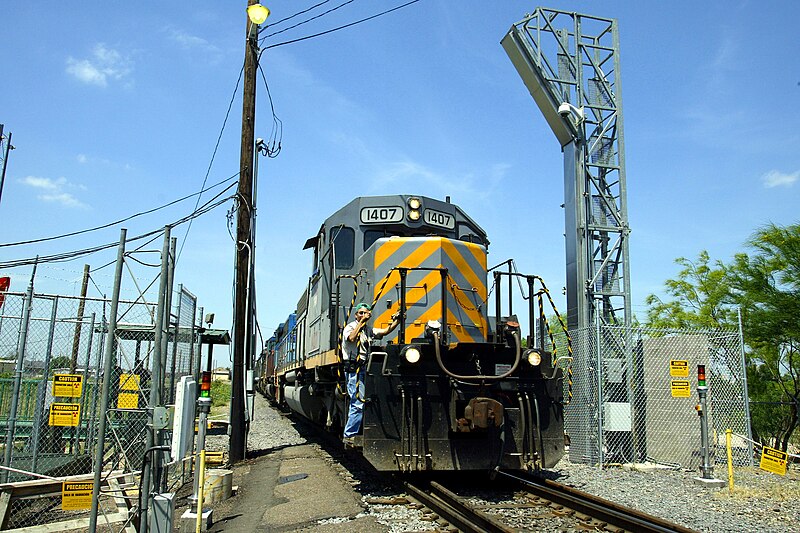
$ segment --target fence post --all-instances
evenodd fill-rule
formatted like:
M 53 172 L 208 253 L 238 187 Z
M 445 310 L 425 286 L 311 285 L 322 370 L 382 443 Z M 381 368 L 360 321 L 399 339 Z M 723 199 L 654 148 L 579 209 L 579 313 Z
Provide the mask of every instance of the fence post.
M 80 411 L 82 414 L 81 421 L 86 420 L 86 431 L 85 436 L 84 451 L 88 452 L 89 448 L 90 426 L 89 420 L 86 413 L 86 398 L 88 394 L 89 380 L 89 370 L 91 351 L 93 339 L 96 315 L 93 311 L 91 315 L 89 335 L 86 351 L 86 359 L 83 374 L 83 384 L 81 398 L 81 404 Z M 75 446 L 75 455 L 80 455 L 80 427 L 79 425 Z
M 164 229 L 164 242 L 161 255 L 162 261 L 161 265 L 157 311 L 154 329 L 154 335 L 150 397 L 150 403 L 148 411 L 150 425 L 147 435 L 145 453 L 149 452 L 160 439 L 159 431 L 153 427 L 153 410 L 158 407 L 161 401 L 160 389 L 162 369 L 161 365 L 162 339 L 164 327 L 164 316 L 168 281 L 170 238 L 171 227 L 167 225 Z M 140 491 L 140 514 L 139 529 L 140 533 L 147 533 L 149 524 L 148 517 L 152 468 L 153 463 L 160 460 L 160 455 L 154 455 L 154 460 L 146 461 L 142 473 Z
M 98 426 L 98 436 L 94 467 L 94 477 L 92 503 L 89 527 L 89 531 L 96 531 L 101 478 L 104 456 L 104 447 L 107 411 L 111 377 L 113 366 L 115 343 L 115 333 L 117 322 L 117 315 L 124 257 L 126 238 L 126 229 L 122 228 L 120 234 L 113 292 L 109 314 L 108 331 L 105 344 L 103 382 L 101 399 L 100 418 Z
M 3 465 L 11 468 L 13 447 L 16 425 L 16 419 L 22 376 L 28 329 L 33 298 L 34 281 L 38 260 L 38 256 L 34 264 L 28 288 L 23 304 L 23 312 L 20 336 L 18 341 L 16 366 L 11 407 L 8 420 L 6 442 Z M 4 484 L 8 479 L 9 471 L 4 469 L 0 477 Z
M 603 365 L 601 345 L 601 327 L 600 312 L 595 312 L 596 332 L 596 360 L 597 392 L 596 396 L 597 406 L 597 436 L 599 465 L 602 469 L 604 462 L 604 455 L 603 450 L 604 446 L 603 411 Z
M 743 326 L 742 322 L 741 307 L 738 307 L 737 310 L 739 337 L 742 374 L 743 391 L 745 416 L 745 426 L 747 437 L 748 455 L 750 466 L 754 466 L 754 461 L 753 439 L 751 423 L 751 418 L 749 402 L 748 386 L 746 370 L 746 359 L 744 347 Z
M 31 472 L 37 472 L 38 462 L 38 453 L 40 434 L 44 409 L 44 405 L 46 398 L 46 391 L 48 382 L 50 365 L 52 357 L 52 351 L 59 298 L 56 295 L 53 299 L 47 345 L 43 369 L 43 377 L 37 388 L 37 399 L 35 408 L 35 412 L 31 434 L 32 457 Z M 59 429 L 59 441 L 63 447 L 62 437 L 63 437 Z

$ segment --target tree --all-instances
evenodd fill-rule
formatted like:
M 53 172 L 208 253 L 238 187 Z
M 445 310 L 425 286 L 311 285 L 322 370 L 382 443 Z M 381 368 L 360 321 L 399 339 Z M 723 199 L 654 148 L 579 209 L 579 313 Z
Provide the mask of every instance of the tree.
M 702 250 L 695 261 L 681 257 L 674 261 L 683 267 L 676 279 L 669 279 L 665 281 L 666 292 L 673 298 L 668 301 L 662 301 L 658 296 L 651 294 L 644 300 L 649 307 L 647 313 L 647 325 L 651 327 L 674 329 L 736 327 L 738 319 L 733 297 L 726 282 L 729 268 L 719 261 L 711 262 L 708 251 Z
M 771 406 L 780 405 L 783 409 L 773 410 L 765 417 L 768 421 L 762 439 L 768 436 L 777 448 L 786 451 L 790 438 L 800 422 L 798 410 L 800 403 L 800 224 L 783 227 L 770 224 L 757 231 L 747 244 L 755 251 L 752 255 L 738 253 L 729 271 L 729 283 L 743 309 L 744 329 L 748 344 L 753 350 L 751 361 L 754 368 L 748 373 L 757 379 L 751 395 Z

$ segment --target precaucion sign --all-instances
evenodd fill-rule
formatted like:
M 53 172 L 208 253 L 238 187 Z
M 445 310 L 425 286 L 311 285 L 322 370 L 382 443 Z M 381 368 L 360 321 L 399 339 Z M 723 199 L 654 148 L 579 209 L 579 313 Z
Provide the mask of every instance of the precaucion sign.
M 138 405 L 140 384 L 140 375 L 136 374 L 121 374 L 119 386 L 120 391 L 118 395 L 117 404 L 117 409 L 137 409 Z
M 81 397 L 83 376 L 81 375 L 69 374 L 55 374 L 53 378 L 53 395 L 56 397 L 69 397 L 76 398 Z
M 786 475 L 788 455 L 787 453 L 768 447 L 763 447 L 759 466 L 763 470 L 784 476 Z
M 690 382 L 687 380 L 671 380 L 671 393 L 672 397 L 687 398 L 691 396 Z
M 93 481 L 71 482 L 66 481 L 62 483 L 62 510 L 66 511 L 90 509 L 92 505 Z
M 670 360 L 670 376 L 675 377 L 688 377 L 688 360 Z
M 80 415 L 80 405 L 76 404 L 62 403 L 52 403 L 50 407 L 49 422 L 49 426 L 68 427 L 76 427 L 79 425 Z

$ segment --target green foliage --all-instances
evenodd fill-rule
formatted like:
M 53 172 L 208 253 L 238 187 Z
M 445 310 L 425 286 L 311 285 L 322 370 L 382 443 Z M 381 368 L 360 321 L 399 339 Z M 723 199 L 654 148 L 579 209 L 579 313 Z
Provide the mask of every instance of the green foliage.
M 66 356 L 58 356 L 51 359 L 50 364 L 50 373 L 53 374 L 55 370 L 62 369 L 69 369 L 71 365 L 71 358 Z
M 673 298 L 665 302 L 655 295 L 649 295 L 646 299 L 646 303 L 649 307 L 647 314 L 647 325 L 656 328 L 708 328 L 735 327 L 737 320 L 733 297 L 725 280 L 729 269 L 721 261 L 711 262 L 707 251 L 701 251 L 695 262 L 685 258 L 679 258 L 674 262 L 683 267 L 676 279 L 670 279 L 665 282 L 666 292 Z
M 230 381 L 216 380 L 211 383 L 211 391 L 212 407 L 228 405 L 231 399 L 231 393 L 232 387 Z
M 647 297 L 649 326 L 661 328 L 684 328 L 733 327 L 737 324 L 736 307 L 742 308 L 744 334 L 748 352 L 748 380 L 753 434 L 760 440 L 785 451 L 799 422 L 798 411 L 800 404 L 800 225 L 781 227 L 771 224 L 757 231 L 747 243 L 754 253 L 738 253 L 731 264 L 711 261 L 706 251 L 701 252 L 695 262 L 681 257 L 675 262 L 683 267 L 676 278 L 665 281 L 666 291 L 672 299 L 665 302 L 653 294 Z

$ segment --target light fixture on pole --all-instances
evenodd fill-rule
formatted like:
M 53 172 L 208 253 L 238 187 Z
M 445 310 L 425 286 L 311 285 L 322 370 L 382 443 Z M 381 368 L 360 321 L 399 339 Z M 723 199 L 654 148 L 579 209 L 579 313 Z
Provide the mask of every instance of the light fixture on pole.
M 229 460 L 234 464 L 246 457 L 246 444 L 247 422 L 245 416 L 245 381 L 252 359 L 250 336 L 253 332 L 252 307 L 252 297 L 250 283 L 253 261 L 252 252 L 254 248 L 252 226 L 255 207 L 253 200 L 254 137 L 256 96 L 256 71 L 258 67 L 258 39 L 259 25 L 265 21 L 270 11 L 255 0 L 248 0 L 245 57 L 243 83 L 243 103 L 239 182 L 237 193 L 238 198 L 233 327 L 232 381 L 230 423 Z

